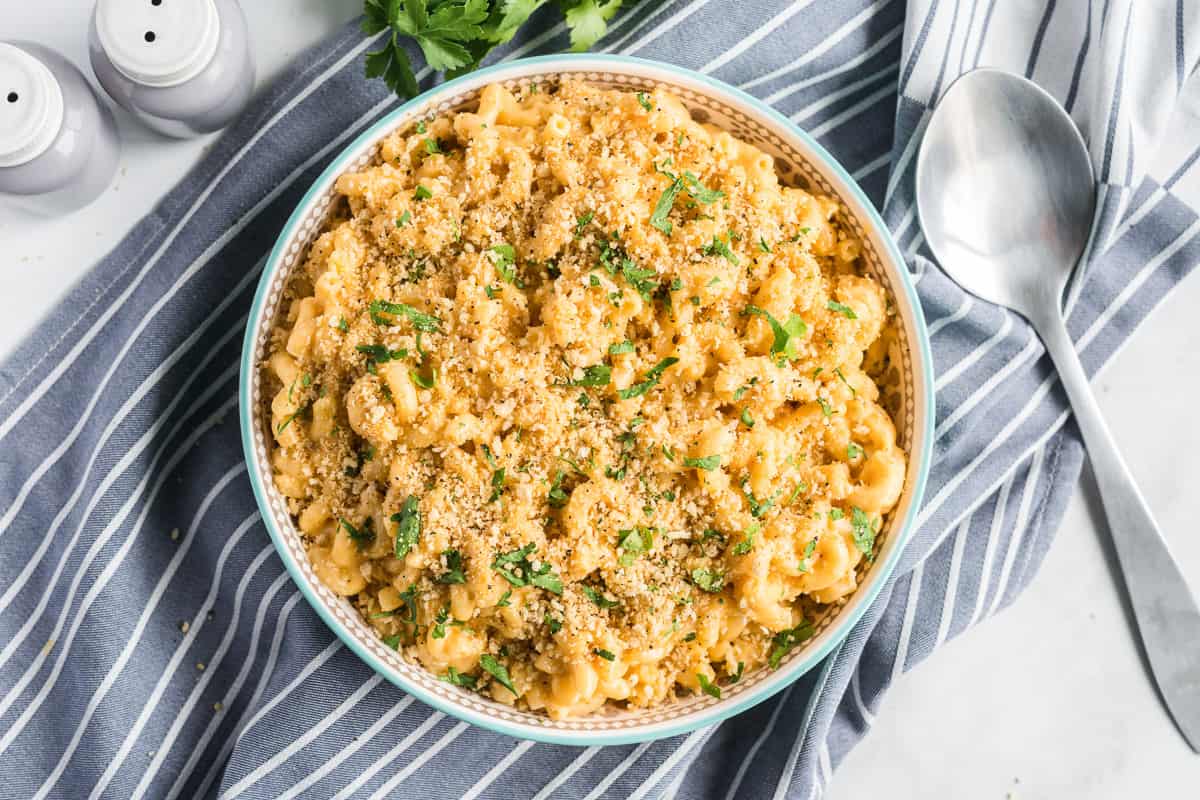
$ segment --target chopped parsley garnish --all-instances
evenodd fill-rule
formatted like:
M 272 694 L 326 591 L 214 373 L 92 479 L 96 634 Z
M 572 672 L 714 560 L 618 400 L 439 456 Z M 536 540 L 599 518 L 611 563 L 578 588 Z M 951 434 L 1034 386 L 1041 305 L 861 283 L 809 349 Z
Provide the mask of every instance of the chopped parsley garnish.
M 480 656 L 479 663 L 481 668 L 488 673 L 503 686 L 515 695 L 519 695 L 513 685 L 506 667 L 490 654 L 486 653 Z
M 748 479 L 743 478 L 741 482 L 741 488 L 745 496 L 750 507 L 752 516 L 756 518 L 761 518 L 774 504 L 782 493 L 782 489 L 778 491 L 768 499 L 760 501 L 756 498 L 753 492 L 748 485 Z
M 346 321 L 344 317 L 339 317 L 337 324 L 337 328 L 342 332 L 348 332 L 349 328 L 348 322 Z
M 810 568 L 810 559 L 814 552 L 818 542 L 818 537 L 814 537 L 808 541 L 802 554 L 801 559 L 797 567 L 798 571 L 802 573 L 807 573 Z
M 691 642 L 696 640 L 697 634 L 693 631 L 686 635 L 683 640 L 685 642 Z
M 716 699 L 721 699 L 721 691 L 719 687 L 711 682 L 703 673 L 697 673 L 696 676 L 703 692 L 708 695 Z
M 469 674 L 461 673 L 452 666 L 449 666 L 446 675 L 442 676 L 440 679 L 453 685 L 469 689 L 474 689 L 476 685 L 477 679 L 475 676 Z
M 491 479 L 492 492 L 488 500 L 489 503 L 493 502 L 500 498 L 504 490 L 505 484 L 505 468 L 499 468 L 494 470 Z
M 619 601 L 614 600 L 610 600 L 591 586 L 585 585 L 581 587 L 584 594 L 598 607 L 602 609 L 607 609 L 616 607 L 620 605 Z
M 449 619 L 449 612 L 448 607 L 443 606 L 438 612 L 435 618 L 435 624 L 431 633 L 432 638 L 437 639 L 445 638 L 446 635 L 445 626 Z
M 622 342 L 610 345 L 608 351 L 610 355 L 615 355 L 635 352 L 635 347 L 632 341 L 626 340 Z
M 855 389 L 846 378 L 840 367 L 833 369 L 838 378 L 850 389 L 852 396 L 857 396 L 857 392 Z
M 277 427 L 276 434 L 281 434 L 292 422 L 296 418 L 310 413 L 313 401 L 311 399 L 291 414 Z
M 720 466 L 721 458 L 720 454 L 694 458 L 689 457 L 684 459 L 683 463 L 685 467 L 701 469 L 708 471 L 715 470 Z
M 711 256 L 718 255 L 722 257 L 735 266 L 739 265 L 740 261 L 737 256 L 731 249 L 728 243 L 718 237 L 714 236 L 711 244 L 704 247 L 702 251 L 705 255 Z
M 704 568 L 698 568 L 691 571 L 691 576 L 692 582 L 697 586 L 707 592 L 714 593 L 720 592 L 725 584 L 725 575 L 721 571 Z
M 511 245 L 504 244 L 490 247 L 490 252 L 496 255 L 493 261 L 496 271 L 504 282 L 515 285 L 519 288 L 523 288 L 523 284 L 518 279 L 515 267 L 515 250 Z
M 805 335 L 807 328 L 802 318 L 794 314 L 790 315 L 786 323 L 782 324 L 769 313 L 763 309 L 753 305 L 748 305 L 742 313 L 762 317 L 767 321 L 773 333 L 774 337 L 770 352 L 774 354 L 780 354 L 789 359 L 794 359 L 798 357 L 798 348 L 801 338 Z
M 844 518 L 844 513 L 841 508 L 833 507 L 828 513 L 829 518 L 836 521 Z
M 396 350 L 391 350 L 383 345 L 357 345 L 356 350 L 367 355 L 369 360 L 373 364 L 379 364 L 394 360 L 401 360 L 407 358 L 408 354 L 407 350 L 403 348 Z
M 853 442 L 850 442 L 847 447 L 847 456 L 848 460 L 853 460 L 863 455 L 864 451 L 862 447 Z
M 416 330 L 427 332 L 440 332 L 441 321 L 438 317 L 423 313 L 413 307 L 403 303 L 396 303 L 380 300 L 374 300 L 368 308 L 372 320 L 378 325 L 389 325 L 393 323 L 382 314 L 401 315 L 406 316 Z
M 406 210 L 402 214 L 396 221 L 396 227 L 402 228 L 409 224 L 411 220 L 411 213 Z
M 672 448 L 665 444 L 662 444 L 661 450 L 664 456 L 668 461 L 673 462 L 675 461 L 675 453 Z
M 562 593 L 563 585 L 560 577 L 552 571 L 549 563 L 544 562 L 535 570 L 528 557 L 536 551 L 536 543 L 531 543 L 523 547 L 506 553 L 497 555 L 490 567 L 497 572 L 514 587 L 534 586 L 558 594 Z
M 578 239 L 582 237 L 583 231 L 586 227 L 594 218 L 594 211 L 589 211 L 577 218 L 575 230 L 575 238 Z
M 817 401 L 822 411 L 823 416 L 828 417 L 832 416 L 834 412 L 829 402 L 822 397 L 818 397 Z
M 652 111 L 652 106 L 649 97 L 645 92 L 638 92 L 636 96 L 638 103 L 647 111 Z
M 786 505 L 790 505 L 796 498 L 799 494 L 807 489 L 807 485 L 803 481 L 799 481 L 792 492 L 783 504 Z
M 730 676 L 729 677 L 729 683 L 737 683 L 741 678 L 743 674 L 745 665 L 743 661 L 738 661 L 738 667 L 737 672 Z
M 443 552 L 443 556 L 447 566 L 447 572 L 435 578 L 435 582 L 443 584 L 463 584 L 466 582 L 463 570 L 463 563 L 461 553 L 455 549 L 450 549 Z
M 409 369 L 409 377 L 415 385 L 423 389 L 431 389 L 436 386 L 438 375 L 437 367 L 431 367 L 430 372 L 428 376 L 422 374 L 419 370 Z
M 695 175 L 685 170 L 682 174 L 683 181 L 688 194 L 700 203 L 706 205 L 711 204 L 724 197 L 723 191 L 710 189 L 704 186 Z
M 619 531 L 618 546 L 622 553 L 618 560 L 621 565 L 627 567 L 631 565 L 638 555 L 649 551 L 653 546 L 653 529 L 639 526 L 632 529 Z
M 569 493 L 562 488 L 562 483 L 566 473 L 562 470 L 558 470 L 549 490 L 547 501 L 550 506 L 554 508 L 561 508 L 567 504 L 569 497 Z
M 762 252 L 767 253 L 772 252 L 770 247 L 762 236 L 760 236 L 759 243 L 759 247 Z
M 769 663 L 772 669 L 777 669 L 785 656 L 798 645 L 809 639 L 816 633 L 810 621 L 804 620 L 793 628 L 779 632 L 772 639 L 772 648 L 769 658 Z
M 602 363 L 585 367 L 581 378 L 569 380 L 561 385 L 577 387 L 594 387 L 608 385 L 611 380 L 611 366 Z
M 562 621 L 554 618 L 547 612 L 544 616 L 544 621 L 550 631 L 551 635 L 557 634 L 562 629 Z
M 846 305 L 832 300 L 829 300 L 827 304 L 827 309 L 841 314 L 848 319 L 855 320 L 857 316 L 853 309 Z
M 655 291 L 659 288 L 658 282 L 650 279 L 658 274 L 652 269 L 638 268 L 633 260 L 626 258 L 621 262 L 621 273 L 625 279 L 646 302 L 651 302 Z
M 668 216 L 673 207 L 676 198 L 683 187 L 683 182 L 681 178 L 674 177 L 670 185 L 664 190 L 657 203 L 650 219 L 650 225 L 659 230 L 669 237 L 673 231 L 673 226 Z
M 425 185 L 418 184 L 416 188 L 414 196 L 417 201 L 420 201 L 434 197 L 432 193 Z
M 622 401 L 643 395 L 656 385 L 657 385 L 662 374 L 665 370 L 679 361 L 677 357 L 672 356 L 663 359 L 646 373 L 645 379 L 641 382 L 633 385 L 626 389 L 619 390 L 618 394 Z
M 599 648 L 594 648 L 593 653 L 597 656 L 611 662 L 615 660 L 615 655 L 611 652 L 607 650 Z
M 748 428 L 753 428 L 755 423 L 754 419 L 751 415 L 748 408 L 742 408 L 739 418 L 742 423 Z
M 423 144 L 425 151 L 428 155 L 441 154 L 445 152 L 441 149 L 439 141 L 433 138 L 425 138 Z
M 851 507 L 851 522 L 853 539 L 857 547 L 870 561 L 873 557 L 873 553 L 876 531 L 868 515 L 861 509 L 857 507 Z
M 367 517 L 362 524 L 362 528 L 357 528 L 344 518 L 339 518 L 339 523 L 343 527 L 350 538 L 359 548 L 375 539 L 375 535 L 372 518 Z
M 746 529 L 742 540 L 735 545 L 731 551 L 733 555 L 744 555 L 749 553 L 754 547 L 754 536 L 761 528 L 761 524 L 755 523 Z
M 394 650 L 398 650 L 401 639 L 400 634 L 398 634 L 381 637 L 381 640 L 385 645 Z
M 510 600 L 512 593 L 512 589 L 507 589 L 501 596 L 496 603 L 496 607 L 502 608 L 503 607 L 509 607 L 511 604 Z
M 392 515 L 390 519 L 397 524 L 394 550 L 396 558 L 404 558 L 418 543 L 421 531 L 421 517 L 418 505 L 418 498 L 414 495 L 409 495 L 405 500 L 400 512 Z

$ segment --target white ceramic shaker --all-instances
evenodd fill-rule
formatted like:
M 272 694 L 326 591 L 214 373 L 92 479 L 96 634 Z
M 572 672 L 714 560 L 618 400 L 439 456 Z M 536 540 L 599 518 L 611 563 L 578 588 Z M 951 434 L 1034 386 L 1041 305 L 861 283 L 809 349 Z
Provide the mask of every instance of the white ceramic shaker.
M 116 169 L 120 150 L 116 127 L 110 110 L 100 102 L 81 72 L 54 50 L 28 42 L 0 42 L 0 196 L 5 202 L 39 214 L 59 216 L 87 205 L 108 187 Z
M 229 124 L 246 107 L 254 86 L 255 71 L 245 20 L 237 0 L 98 0 L 94 9 L 89 38 L 89 51 L 93 70 L 103 88 L 119 104 L 154 129 L 169 136 L 184 138 L 218 130 Z

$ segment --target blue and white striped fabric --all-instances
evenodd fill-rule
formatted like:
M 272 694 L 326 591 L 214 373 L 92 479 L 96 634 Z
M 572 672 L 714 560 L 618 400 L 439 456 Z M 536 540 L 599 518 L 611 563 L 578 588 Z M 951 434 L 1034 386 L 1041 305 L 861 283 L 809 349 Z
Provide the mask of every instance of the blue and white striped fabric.
M 1200 4 L 1178 0 L 900 0 L 672 0 L 632 4 L 614 19 L 603 49 L 672 61 L 751 90 L 808 129 L 845 163 L 880 207 L 910 261 L 930 326 L 939 378 L 935 465 L 916 536 L 896 575 L 845 643 L 787 692 L 718 726 L 653 744 L 587 749 L 520 742 L 448 719 L 383 681 L 338 642 L 301 599 L 268 540 L 246 480 L 235 414 L 238 348 L 258 269 L 290 210 L 333 153 L 396 104 L 380 84 L 361 79 L 366 42 L 351 27 L 299 60 L 189 175 L 70 295 L 0 371 L 0 797 L 441 798 L 809 798 L 820 794 L 840 760 L 869 727 L 888 684 L 945 642 L 1010 602 L 1036 574 L 1081 467 L 1082 451 L 1041 344 L 1022 319 L 964 295 L 929 259 L 913 212 L 912 177 L 919 134 L 938 95 L 965 69 L 990 64 L 1030 76 L 1061 99 L 1086 133 L 1100 178 L 1099 230 L 1071 299 L 1070 327 L 1089 370 L 1096 370 L 1200 259 L 1200 101 Z M 568 43 L 555 15 L 542 12 L 531 33 L 499 53 L 504 58 L 563 49 Z

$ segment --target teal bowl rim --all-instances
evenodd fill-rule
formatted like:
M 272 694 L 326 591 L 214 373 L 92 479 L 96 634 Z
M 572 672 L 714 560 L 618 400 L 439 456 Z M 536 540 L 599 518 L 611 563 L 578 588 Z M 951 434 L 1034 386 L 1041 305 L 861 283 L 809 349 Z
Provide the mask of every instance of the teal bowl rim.
M 522 739 L 576 746 L 629 744 L 678 736 L 725 720 L 778 694 L 812 669 L 844 642 L 891 576 L 914 531 L 931 466 L 935 402 L 932 353 L 922 307 L 905 260 L 884 221 L 853 178 L 825 148 L 787 117 L 748 93 L 693 70 L 650 59 L 618 55 L 585 53 L 537 56 L 496 64 L 438 85 L 397 107 L 348 144 L 312 184 L 286 222 L 263 268 L 248 318 L 242 351 L 239 380 L 239 420 L 248 475 L 263 522 L 282 561 L 308 603 L 341 641 L 371 668 L 408 693 L 440 711 L 489 730 Z M 328 612 L 292 556 L 272 518 L 262 479 L 254 465 L 252 387 L 256 333 L 271 280 L 304 213 L 327 178 L 341 171 L 358 148 L 394 126 L 395 120 L 433 95 L 451 92 L 455 87 L 497 73 L 550 62 L 574 62 L 613 66 L 632 65 L 675 73 L 708 86 L 748 106 L 788 130 L 827 168 L 837 175 L 865 212 L 864 221 L 878 234 L 892 260 L 900 266 L 898 277 L 912 310 L 924 390 L 924 402 L 917 405 L 914 413 L 922 431 L 918 457 L 909 460 L 918 466 L 911 503 L 903 519 L 895 522 L 897 542 L 883 563 L 876 565 L 863 597 L 836 622 L 836 635 L 784 667 L 786 678 L 691 714 L 679 723 L 649 731 L 566 731 L 531 729 L 455 705 L 410 684 L 370 653 Z

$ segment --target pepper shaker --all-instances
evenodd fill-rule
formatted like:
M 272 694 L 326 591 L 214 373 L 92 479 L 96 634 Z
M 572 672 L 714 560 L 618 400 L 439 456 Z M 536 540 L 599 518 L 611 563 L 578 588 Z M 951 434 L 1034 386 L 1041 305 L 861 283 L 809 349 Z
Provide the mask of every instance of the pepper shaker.
M 185 138 L 222 129 L 238 116 L 248 103 L 254 86 L 255 71 L 245 20 L 237 0 L 97 0 L 88 37 L 91 65 L 102 87 L 119 104 L 155 130 L 172 137 Z
M 32 42 L 0 42 L 0 193 L 25 210 L 48 215 L 59 215 L 86 206 L 108 187 L 116 170 L 120 149 L 116 127 L 110 110 L 100 102 L 81 72 L 55 51 Z

